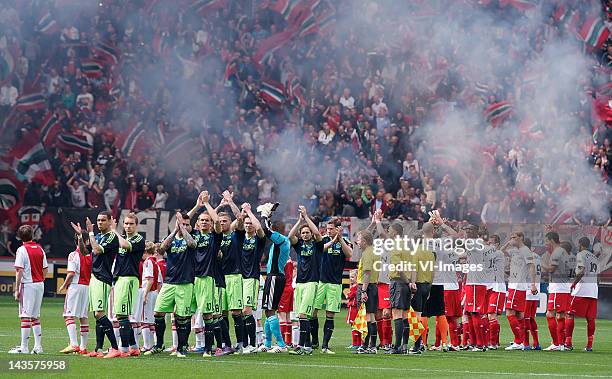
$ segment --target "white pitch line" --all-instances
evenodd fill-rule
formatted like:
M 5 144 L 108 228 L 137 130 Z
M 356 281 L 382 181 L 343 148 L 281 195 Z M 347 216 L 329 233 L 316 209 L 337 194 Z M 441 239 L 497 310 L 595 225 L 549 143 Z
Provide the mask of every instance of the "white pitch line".
M 467 355 L 459 355 L 455 353 L 449 354 L 441 354 L 436 357 L 443 359 L 477 359 L 494 360 L 507 361 L 508 359 L 504 356 L 485 354 L 484 355 L 474 354 L 473 356 Z M 535 363 L 557 365 L 580 366 L 607 367 L 611 366 L 608 364 L 589 363 L 575 362 L 561 362 L 557 361 L 535 360 L 527 360 L 519 358 L 521 363 Z M 542 352 L 542 354 L 550 356 L 553 355 L 557 356 L 557 354 L 562 355 L 568 354 L 568 352 Z M 432 357 L 434 356 L 428 353 L 427 357 Z M 506 354 L 510 355 L 514 352 L 508 352 Z M 577 353 L 581 353 L 578 350 Z M 530 353 L 524 352 L 528 354 Z
M 539 377 L 542 376 L 556 377 L 605 378 L 612 378 L 612 375 L 569 374 L 549 373 L 528 373 L 506 372 L 484 371 L 457 370 L 443 369 L 436 369 L 416 368 L 404 367 L 400 368 L 390 367 L 359 366 L 337 365 L 288 363 L 261 361 L 249 361 L 206 359 L 200 359 L 196 358 L 195 361 L 217 363 L 225 363 L 242 365 L 246 364 L 255 365 L 282 366 L 291 367 L 316 368 L 338 369 L 364 370 L 374 370 L 395 371 L 406 372 L 404 371 L 447 373 L 458 374 L 512 376 L 518 375 Z

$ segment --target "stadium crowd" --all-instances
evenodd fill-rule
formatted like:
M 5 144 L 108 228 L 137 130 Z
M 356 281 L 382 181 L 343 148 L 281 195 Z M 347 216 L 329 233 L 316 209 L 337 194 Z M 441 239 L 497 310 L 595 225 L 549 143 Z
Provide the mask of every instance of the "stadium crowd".
M 47 147 L 54 176 L 54 183 L 27 182 L 23 204 L 63 207 L 96 207 L 110 209 L 188 209 L 203 187 L 216 195 L 228 189 L 236 194 L 237 203 L 258 203 L 279 200 L 279 178 L 269 164 L 262 168 L 259 161 L 286 141 L 287 132 L 297 137 L 294 145 L 304 147 L 299 171 L 291 179 L 318 184 L 304 187 L 294 204 L 287 204 L 287 214 L 296 216 L 297 204 L 304 204 L 317 221 L 340 215 L 369 218 L 375 209 L 382 209 L 385 217 L 425 221 L 430 210 L 439 209 L 451 219 L 476 223 L 515 222 L 549 222 L 559 210 L 559 199 L 568 194 L 568 182 L 518 177 L 518 167 L 535 154 L 521 144 L 530 134 L 518 133 L 515 140 L 500 140 L 483 152 L 489 160 L 480 179 L 453 166 L 445 166 L 423 153 L 421 129 L 435 116 L 438 102 L 464 104 L 467 87 L 474 102 L 486 105 L 517 96 L 513 84 L 521 80 L 516 69 L 476 90 L 453 63 L 453 40 L 449 39 L 444 56 L 436 45 L 429 51 L 419 52 L 366 36 L 369 25 L 354 25 L 346 35 L 322 29 L 290 41 L 283 49 L 260 60 L 254 59 L 266 38 L 291 25 L 262 1 L 208 1 L 209 9 L 192 9 L 189 2 L 104 0 L 93 10 L 70 1 L 4 1 L 0 14 L 1 42 L 5 51 L 13 46 L 14 70 L 1 87 L 0 113 L 5 121 L 3 150 L 41 126 L 47 115 L 54 114 L 63 132 L 79 138 L 79 146 L 52 141 Z M 591 138 L 592 114 L 588 103 L 578 94 L 557 112 L 573 112 L 584 127 L 568 144 L 566 149 L 579 152 L 608 184 L 612 149 L 607 128 L 600 128 L 596 141 Z M 562 24 L 552 17 L 529 39 L 535 50 L 564 32 Z M 432 85 L 404 88 L 398 84 L 424 66 L 442 75 Z M 496 2 L 479 2 L 503 23 L 523 15 L 522 10 Z M 401 13 L 421 17 L 424 7 L 436 14 L 445 12 L 444 1 L 416 2 Z M 19 98 L 37 90 L 44 94 L 44 103 L 24 112 L 15 112 Z M 137 121 L 145 128 L 141 143 L 126 155 L 124 136 Z M 397 24 L 390 7 L 380 7 L 369 22 Z M 349 5 L 347 1 L 333 1 L 322 10 L 339 18 Z M 607 220 L 574 212 L 568 222 L 605 224 Z M 609 66 L 610 43 L 591 52 L 605 68 Z M 271 83 L 283 83 L 280 102 L 263 89 Z M 102 44 L 107 47 L 103 62 L 92 52 Z M 516 183 L 529 181 L 534 191 L 522 191 Z M 515 127 L 520 121 L 511 115 L 502 121 Z M 474 4 L 457 4 L 457 14 Z M 332 172 L 334 181 L 316 180 Z M 189 143 L 181 144 L 182 133 L 187 133 Z

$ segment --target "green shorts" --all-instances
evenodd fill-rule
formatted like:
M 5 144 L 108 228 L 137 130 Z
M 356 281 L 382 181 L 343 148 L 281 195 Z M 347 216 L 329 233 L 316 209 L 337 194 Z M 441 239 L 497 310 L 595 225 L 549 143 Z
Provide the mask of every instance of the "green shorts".
M 225 292 L 226 297 L 225 301 L 226 301 L 228 310 L 243 310 L 243 280 L 241 274 L 231 274 L 225 276 L 226 283 L 226 287 Z
M 253 311 L 257 309 L 258 302 L 259 286 L 260 284 L 259 279 L 251 278 L 244 278 L 243 281 L 243 302 L 245 307 L 252 307 Z
M 214 294 L 214 314 L 220 314 L 223 312 L 228 310 L 228 306 L 226 293 L 225 288 L 221 287 L 215 287 Z
M 114 289 L 113 308 L 116 315 L 127 316 L 132 315 L 134 310 L 134 306 L 138 295 L 139 281 L 137 277 L 119 276 L 115 284 Z
M 208 275 L 204 277 L 196 277 L 194 281 L 193 290 L 193 296 L 195 299 L 196 305 L 196 309 L 200 311 L 203 314 L 210 314 L 214 313 L 215 309 L 215 292 L 214 279 Z M 193 308 L 192 311 L 196 311 Z
M 89 288 L 89 296 L 90 310 L 93 312 L 106 312 L 108 307 L 108 301 L 111 288 L 110 285 L 99 280 L 94 276 L 96 275 L 91 275 L 90 283 Z
M 314 305 L 316 309 L 324 309 L 327 311 L 336 313 L 340 312 L 341 302 L 342 288 L 341 284 L 326 283 L 318 282 L 315 300 Z
M 318 282 L 308 282 L 306 283 L 296 283 L 296 286 L 294 294 L 294 311 L 297 315 L 304 314 L 309 317 L 313 316 L 315 299 L 317 294 L 317 290 Z
M 193 283 L 176 284 L 164 283 L 158 296 L 155 305 L 155 312 L 166 313 L 170 313 L 175 312 L 177 316 L 184 317 L 190 317 L 192 314 L 191 306 L 193 287 Z

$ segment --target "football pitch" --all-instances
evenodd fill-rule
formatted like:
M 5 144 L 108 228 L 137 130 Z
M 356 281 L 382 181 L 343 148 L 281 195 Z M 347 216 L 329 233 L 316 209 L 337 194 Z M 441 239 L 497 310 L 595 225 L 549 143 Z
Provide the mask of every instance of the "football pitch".
M 582 352 L 586 339 L 584 320 L 577 320 L 574 335 L 575 350 L 571 352 L 518 351 L 456 352 L 429 352 L 415 356 L 387 355 L 382 353 L 375 355 L 355 355 L 345 348 L 351 341 L 350 328 L 345 322 L 346 311 L 338 315 L 330 348 L 337 353 L 333 355 L 320 354 L 320 350 L 309 356 L 293 356 L 286 354 L 270 354 L 266 353 L 205 358 L 198 354 L 191 354 L 182 359 L 172 357 L 166 353 L 151 357 L 121 358 L 105 360 L 58 353 L 69 343 L 62 316 L 63 299 L 43 299 L 42 318 L 44 356 L 9 355 L 5 352 L 19 343 L 19 322 L 17 316 L 17 304 L 11 297 L 0 297 L 0 377 L 25 377 L 125 378 L 188 378 L 192 377 L 235 378 L 344 378 L 348 377 L 389 378 L 421 377 L 425 378 L 524 377 L 587 378 L 612 378 L 612 321 L 598 320 L 593 353 Z M 67 371 L 40 371 L 18 372 L 8 369 L 9 359 L 67 360 Z M 545 347 L 550 341 L 546 320 L 540 316 L 538 320 L 541 344 Z M 511 336 L 506 319 L 501 317 L 501 341 L 511 341 Z M 89 344 L 92 348 L 95 343 L 94 320 L 90 318 Z M 166 333 L 166 342 L 172 341 L 169 328 Z M 33 337 L 29 346 L 33 347 Z

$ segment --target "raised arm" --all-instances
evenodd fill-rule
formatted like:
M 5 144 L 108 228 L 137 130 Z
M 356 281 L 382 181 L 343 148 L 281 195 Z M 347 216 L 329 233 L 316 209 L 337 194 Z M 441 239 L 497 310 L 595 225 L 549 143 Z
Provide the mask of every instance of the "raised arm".
M 88 233 L 90 242 L 94 255 L 99 255 L 104 253 L 104 249 L 99 245 L 95 237 L 92 221 L 87 217 L 86 220 L 86 229 Z
M 338 241 L 338 235 L 335 236 L 335 237 L 328 242 L 324 244 L 324 250 L 326 250 L 330 248 L 334 243 Z
M 322 240 L 322 237 L 318 228 L 311 219 L 307 213 L 306 209 L 304 206 L 300 206 L 300 210 L 302 214 L 303 212 L 303 217 L 311 231 L 313 235 L 313 238 L 318 242 Z
M 222 194 L 223 198 L 227 203 L 230 207 L 236 219 L 240 218 L 241 214 L 240 208 L 234 203 L 233 198 L 233 194 L 226 190 Z
M 178 221 L 175 226 L 175 228 L 161 243 L 159 247 L 160 251 L 162 254 L 169 248 L 171 243 L 174 239 L 178 231 Z
M 78 246 L 80 254 L 85 255 L 83 256 L 89 255 L 89 252 L 86 246 L 82 237 L 82 228 L 80 224 L 80 223 L 75 224 L 71 222 L 71 225 L 77 236 Z
M 251 207 L 249 203 L 245 203 L 242 205 L 242 209 L 244 210 L 251 221 L 258 237 L 263 238 L 265 237 L 265 233 L 262 226 L 260 222 L 252 212 Z
M 111 229 L 118 239 L 119 245 L 121 248 L 129 252 L 131 251 L 132 247 L 130 242 L 124 238 L 118 233 L 116 232 L 117 224 L 116 220 L 113 218 L 111 218 Z
M 190 219 L 198 213 L 200 209 L 204 206 L 202 198 L 205 191 L 201 192 L 196 200 L 196 202 L 192 209 L 187 213 Z
M 207 212 L 211 218 L 213 223 L 214 231 L 217 233 L 221 233 L 222 230 L 218 215 L 216 211 L 210 204 L 209 200 L 209 195 L 208 191 L 203 191 L 200 196 L 203 206 L 205 207 Z
M 183 224 L 182 220 L 182 216 L 180 212 L 177 212 L 176 217 L 177 223 L 182 236 L 185 240 L 185 241 L 190 248 L 194 248 L 198 245 L 192 235 L 188 232 Z
M 351 258 L 352 254 L 352 249 L 347 243 L 344 238 L 343 239 L 341 235 L 342 231 L 342 227 L 338 227 L 338 235 L 340 236 L 339 239 L 340 242 L 342 247 L 342 250 L 346 258 Z
M 291 229 L 288 235 L 291 245 L 295 245 L 298 241 L 298 237 L 296 236 L 300 226 L 302 219 L 302 214 L 300 213 L 296 222 Z

